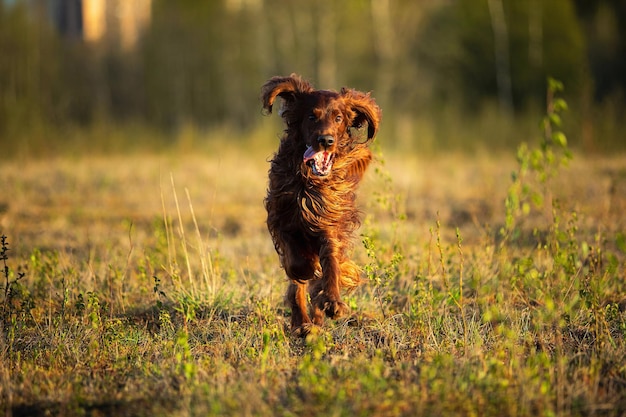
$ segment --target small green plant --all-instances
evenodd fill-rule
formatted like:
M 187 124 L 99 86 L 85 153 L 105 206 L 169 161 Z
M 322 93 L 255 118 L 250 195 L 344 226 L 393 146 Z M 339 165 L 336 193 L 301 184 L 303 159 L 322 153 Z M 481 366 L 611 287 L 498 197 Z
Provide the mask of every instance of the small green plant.
M 368 257 L 370 261 L 364 268 L 364 270 L 369 282 L 374 285 L 374 295 L 379 305 L 383 318 L 387 319 L 387 305 L 391 302 L 392 294 L 392 284 L 398 273 L 398 269 L 399 265 L 403 259 L 403 255 L 398 252 L 394 253 L 390 260 L 386 261 L 379 256 L 379 251 L 374 241 L 371 237 L 363 236 L 362 241 Z
M 391 214 L 392 218 L 390 236 L 383 236 L 381 230 L 373 226 L 370 221 L 366 218 L 365 231 L 362 235 L 362 243 L 369 261 L 364 267 L 365 274 L 369 282 L 373 284 L 374 296 L 380 308 L 383 318 L 387 319 L 387 307 L 392 301 L 392 284 L 399 275 L 400 265 L 404 258 L 403 252 L 398 238 L 398 231 L 400 226 L 407 218 L 402 208 L 403 200 L 401 195 L 394 191 L 392 176 L 385 168 L 385 160 L 381 150 L 374 144 L 377 164 L 374 169 L 375 176 L 382 184 L 380 188 L 374 191 L 375 201 L 379 209 L 386 214 Z
M 439 216 L 436 221 L 436 246 L 438 253 L 443 287 L 447 294 L 450 303 L 457 307 L 462 327 L 463 339 L 463 348 L 467 353 L 468 341 L 468 334 L 469 330 L 466 313 L 466 302 L 464 299 L 464 255 L 462 247 L 462 240 L 459 228 L 455 228 L 456 240 L 456 248 L 459 256 L 458 273 L 458 287 L 453 286 L 449 279 L 449 268 L 446 268 L 446 258 L 441 237 L 441 224 Z
M 518 170 L 512 173 L 512 182 L 505 201 L 505 225 L 500 231 L 504 242 L 510 239 L 514 240 L 520 236 L 523 219 L 529 215 L 533 208 L 543 210 L 548 224 L 552 224 L 554 204 L 552 189 L 552 181 L 558 175 L 560 168 L 567 165 L 572 158 L 572 153 L 568 147 L 566 135 L 561 131 L 562 120 L 560 114 L 568 109 L 567 102 L 556 95 L 564 90 L 563 83 L 552 78 L 548 78 L 548 84 L 546 100 L 547 107 L 546 113 L 541 122 L 542 137 L 538 148 L 531 148 L 527 143 L 522 143 L 517 150 Z
M 88 292 L 87 306 L 88 316 L 91 325 L 93 329 L 98 329 L 102 326 L 101 308 L 100 299 L 97 293 L 93 292 Z
M 186 381 L 191 381 L 197 373 L 197 366 L 193 359 L 189 342 L 189 335 L 186 329 L 180 329 L 176 338 L 176 343 L 175 350 L 176 348 L 175 358 L 177 366 L 177 370 L 178 374 L 184 377 Z
M 180 313 L 183 319 L 183 328 L 187 331 L 189 323 L 193 321 L 196 317 L 197 310 L 199 309 L 200 305 L 199 301 L 190 295 L 188 294 L 179 294 L 178 305 L 175 307 L 176 311 Z

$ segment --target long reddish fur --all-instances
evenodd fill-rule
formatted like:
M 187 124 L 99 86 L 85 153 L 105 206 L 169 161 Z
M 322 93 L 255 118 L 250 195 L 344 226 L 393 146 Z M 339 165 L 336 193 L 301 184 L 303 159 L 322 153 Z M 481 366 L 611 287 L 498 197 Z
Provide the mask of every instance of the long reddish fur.
M 283 99 L 280 114 L 284 120 L 286 127 L 278 149 L 271 162 L 268 191 L 265 201 L 268 227 L 281 263 L 290 281 L 286 299 L 292 311 L 291 328 L 294 333 L 304 336 L 316 325 L 323 325 L 324 315 L 336 319 L 350 310 L 340 297 L 340 290 L 353 288 L 360 283 L 360 268 L 348 258 L 353 233 L 360 225 L 360 217 L 355 201 L 357 187 L 372 159 L 368 144 L 376 135 L 381 118 L 381 111 L 369 94 L 345 88 L 340 91 L 317 90 L 295 73 L 287 77 L 273 77 L 262 86 L 262 100 L 264 109 L 271 114 L 277 96 Z M 327 176 L 316 175 L 302 159 L 308 145 L 317 150 L 321 146 L 316 139 L 322 135 L 333 138 L 333 143 L 326 149 L 334 154 L 332 169 Z M 367 124 L 367 140 L 359 141 L 350 128 L 359 128 Z M 311 301 L 310 316 L 308 310 L 308 296 Z

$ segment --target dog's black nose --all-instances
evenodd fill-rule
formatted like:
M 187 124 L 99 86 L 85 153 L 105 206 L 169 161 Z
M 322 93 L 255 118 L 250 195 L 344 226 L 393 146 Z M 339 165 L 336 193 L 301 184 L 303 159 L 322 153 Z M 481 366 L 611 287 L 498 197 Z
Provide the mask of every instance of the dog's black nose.
M 327 148 L 333 145 L 334 144 L 334 140 L 333 136 L 329 135 L 321 135 L 320 137 L 319 135 L 317 139 L 318 143 L 319 143 L 326 148 Z

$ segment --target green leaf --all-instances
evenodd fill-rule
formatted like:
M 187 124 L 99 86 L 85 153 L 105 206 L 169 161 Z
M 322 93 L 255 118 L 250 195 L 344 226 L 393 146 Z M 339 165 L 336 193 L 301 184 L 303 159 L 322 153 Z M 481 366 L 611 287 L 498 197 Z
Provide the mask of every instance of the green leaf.
M 561 122 L 561 117 L 557 114 L 555 113 L 551 113 L 549 116 L 550 121 L 552 125 L 557 126 L 561 126 L 562 120 Z
M 531 157 L 530 163 L 531 167 L 535 170 L 537 170 L 540 168 L 542 163 L 544 159 L 544 155 L 543 154 L 540 150 L 536 149 L 532 152 Z
M 567 147 L 567 139 L 564 133 L 562 132 L 554 132 L 552 135 L 552 141 L 557 144 L 563 148 Z
M 562 82 L 555 79 L 551 77 L 548 77 L 548 87 L 549 91 L 556 92 L 560 92 L 564 90 L 564 86 Z
M 568 106 L 565 100 L 561 98 L 555 98 L 553 102 L 553 108 L 555 112 L 565 111 L 568 110 Z

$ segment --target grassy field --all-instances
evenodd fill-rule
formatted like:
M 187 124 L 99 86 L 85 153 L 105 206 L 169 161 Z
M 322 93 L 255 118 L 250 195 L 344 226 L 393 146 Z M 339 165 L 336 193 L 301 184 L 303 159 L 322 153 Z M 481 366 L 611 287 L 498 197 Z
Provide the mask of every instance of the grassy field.
M 288 328 L 290 311 L 282 304 L 286 281 L 265 227 L 263 203 L 271 145 L 226 149 L 217 145 L 203 151 L 82 157 L 74 156 L 0 162 L 0 234 L 4 235 L 0 280 L 0 410 L 3 415 L 116 415 L 185 416 L 322 415 L 617 416 L 626 415 L 626 157 L 588 157 L 576 155 L 568 168 L 561 168 L 544 187 L 527 175 L 516 189 L 510 174 L 520 168 L 514 154 L 437 155 L 426 157 L 395 153 L 385 154 L 369 172 L 359 195 L 365 218 L 354 247 L 354 258 L 363 266 L 365 284 L 346 297 L 353 314 L 326 325 L 323 331 L 304 340 L 292 337 Z M 507 209 L 506 196 L 520 198 L 519 210 Z M 555 203 L 533 208 L 540 195 Z M 541 190 L 538 195 L 526 195 L 528 188 Z

